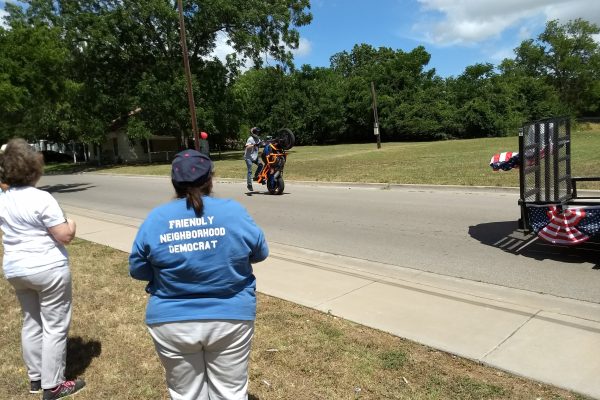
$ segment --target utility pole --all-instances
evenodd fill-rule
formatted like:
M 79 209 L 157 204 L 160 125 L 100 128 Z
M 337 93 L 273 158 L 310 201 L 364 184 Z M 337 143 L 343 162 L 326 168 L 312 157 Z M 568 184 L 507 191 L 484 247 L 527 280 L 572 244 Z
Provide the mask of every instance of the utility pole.
M 376 94 L 374 84 L 372 80 L 371 85 L 371 89 L 373 102 L 374 122 L 374 135 L 376 136 L 377 144 L 377 148 L 379 149 L 381 148 L 381 144 L 379 131 L 379 127 L 377 109 L 377 105 Z
M 192 86 L 191 73 L 189 63 L 187 44 L 185 25 L 184 21 L 182 0 L 177 0 L 179 13 L 180 31 L 180 37 L 183 56 L 184 67 L 186 76 L 187 84 L 188 99 L 190 110 L 195 149 L 199 152 L 200 146 L 196 117 L 195 104 Z

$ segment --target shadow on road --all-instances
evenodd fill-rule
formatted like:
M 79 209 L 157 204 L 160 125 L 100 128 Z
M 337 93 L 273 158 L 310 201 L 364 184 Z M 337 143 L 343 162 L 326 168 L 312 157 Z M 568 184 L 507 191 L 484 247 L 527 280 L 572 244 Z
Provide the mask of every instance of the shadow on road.
M 582 244 L 574 246 L 553 245 L 538 238 L 533 234 L 526 235 L 517 230 L 518 226 L 516 221 L 499 222 L 485 223 L 469 227 L 469 235 L 483 244 L 498 248 L 509 253 L 539 260 L 543 260 L 547 259 L 567 263 L 589 263 L 593 265 L 592 269 L 600 271 L 600 243 L 598 240 L 586 242 Z
M 69 184 L 47 185 L 38 187 L 38 189 L 46 191 L 50 193 L 63 193 L 78 192 L 87 190 L 96 186 L 86 183 L 72 183 L 74 184 Z
M 271 196 L 271 195 L 266 189 L 263 191 L 257 191 L 259 190 L 252 191 L 248 191 L 245 193 L 247 196 L 260 195 L 266 195 Z M 286 195 L 290 193 L 284 192 L 279 195 L 274 195 L 272 196 L 277 196 Z

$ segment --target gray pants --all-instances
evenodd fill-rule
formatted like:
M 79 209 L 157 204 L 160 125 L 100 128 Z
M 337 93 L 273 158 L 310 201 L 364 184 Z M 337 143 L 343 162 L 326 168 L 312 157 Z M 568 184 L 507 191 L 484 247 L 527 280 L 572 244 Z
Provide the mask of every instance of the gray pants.
M 29 380 L 34 381 L 41 380 L 42 388 L 47 389 L 53 388 L 64 381 L 64 375 L 66 360 L 66 353 L 67 337 L 71 319 L 71 304 L 72 292 L 70 268 L 66 265 L 43 272 L 28 276 L 12 278 L 8 280 L 14 288 L 22 309 L 23 316 L 22 337 L 22 348 L 23 356 L 28 372 Z
M 155 347 L 165 371 L 169 393 L 172 400 L 247 400 L 248 376 L 248 366 L 251 343 L 254 331 L 254 321 L 216 320 L 207 320 L 203 321 L 190 321 L 158 324 L 147 326 L 154 341 Z

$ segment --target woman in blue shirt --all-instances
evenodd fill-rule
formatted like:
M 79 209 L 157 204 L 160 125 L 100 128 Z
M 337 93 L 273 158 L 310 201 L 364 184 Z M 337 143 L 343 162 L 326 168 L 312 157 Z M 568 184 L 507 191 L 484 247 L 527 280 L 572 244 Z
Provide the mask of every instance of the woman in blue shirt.
M 146 311 L 146 323 L 165 371 L 169 394 L 173 400 L 195 399 L 247 399 L 249 353 L 254 330 L 256 310 L 255 280 L 251 264 L 267 259 L 268 247 L 262 231 L 240 204 L 232 200 L 212 198 L 212 162 L 207 156 L 194 150 L 186 150 L 176 155 L 172 165 L 172 181 L 176 194 L 176 199 L 152 210 L 138 231 L 130 257 L 130 273 L 133 278 L 148 281 L 146 291 L 150 294 Z

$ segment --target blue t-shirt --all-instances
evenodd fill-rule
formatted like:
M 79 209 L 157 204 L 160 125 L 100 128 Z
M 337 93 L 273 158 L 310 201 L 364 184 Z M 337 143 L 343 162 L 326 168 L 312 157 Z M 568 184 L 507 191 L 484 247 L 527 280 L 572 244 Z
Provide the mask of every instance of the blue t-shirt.
M 268 255 L 268 247 L 262 231 L 240 204 L 232 200 L 203 196 L 204 211 L 202 217 L 197 217 L 193 209 L 187 209 L 185 199 L 178 199 L 153 209 L 141 226 L 134 241 L 129 261 L 130 275 L 136 279 L 148 281 L 147 290 L 151 295 L 148 301 L 146 312 L 146 324 L 153 324 L 178 321 L 211 319 L 254 320 L 256 313 L 255 280 L 251 264 L 266 259 Z

